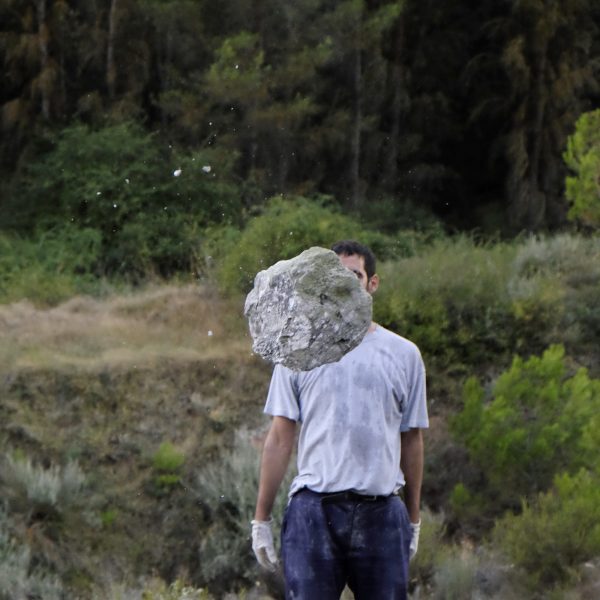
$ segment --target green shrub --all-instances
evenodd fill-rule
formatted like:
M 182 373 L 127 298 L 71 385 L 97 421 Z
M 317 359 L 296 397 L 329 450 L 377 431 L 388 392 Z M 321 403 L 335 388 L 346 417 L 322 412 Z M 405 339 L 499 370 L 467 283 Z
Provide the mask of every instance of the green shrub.
M 10 200 L 6 204 L 3 222 L 14 230 L 33 235 L 32 224 L 43 230 L 66 222 L 82 229 L 89 229 L 99 232 L 101 244 L 95 267 L 100 273 L 142 276 L 149 271 L 165 275 L 178 271 L 190 271 L 190 260 L 200 242 L 197 228 L 216 223 L 226 223 L 240 218 L 241 204 L 237 190 L 228 180 L 234 158 L 214 150 L 205 150 L 185 155 L 181 155 L 133 122 L 108 126 L 95 130 L 83 125 L 71 125 L 48 141 L 48 148 L 29 164 L 17 181 Z
M 585 351 L 584 344 L 595 348 L 600 330 L 600 309 L 596 299 L 600 293 L 600 238 L 560 234 L 552 237 L 530 238 L 518 246 L 518 251 L 508 283 L 508 289 L 513 307 L 518 335 L 519 350 L 538 352 L 551 343 L 561 342 L 578 352 Z
M 597 415 L 600 411 L 600 380 L 590 379 L 585 369 L 581 369 L 570 378 L 567 374 L 563 346 L 551 346 L 541 357 L 532 357 L 526 361 L 516 356 L 510 369 L 499 377 L 493 387 L 490 400 L 486 402 L 484 391 L 475 379 L 470 379 L 464 386 L 464 408 L 452 421 L 452 429 L 457 438 L 465 445 L 473 462 L 481 469 L 485 483 L 479 490 L 488 500 L 493 510 L 517 506 L 522 496 L 531 496 L 549 487 L 556 472 L 564 470 L 573 472 L 581 467 L 595 468 L 600 462 L 600 446 L 591 447 L 596 442 L 590 426 L 597 421 Z
M 185 455 L 177 450 L 170 442 L 162 442 L 158 450 L 154 455 L 152 461 L 153 468 L 157 473 L 154 480 L 158 487 L 162 489 L 169 489 L 179 483 L 181 479 L 180 471 L 185 461 Z
M 62 225 L 43 231 L 31 238 L 24 238 L 16 235 L 0 234 L 0 302 L 7 302 L 27 298 L 38 303 L 54 304 L 77 293 L 92 291 L 98 287 L 95 270 L 99 256 L 101 239 L 99 231 L 87 228 L 79 229 L 72 225 Z
M 532 237 L 519 242 L 482 244 L 468 236 L 437 238 L 430 246 L 418 247 L 415 255 L 383 262 L 380 266 L 381 284 L 374 298 L 374 320 L 415 342 L 420 347 L 430 371 L 436 375 L 430 381 L 434 395 L 452 395 L 451 387 L 458 376 L 509 364 L 512 355 L 540 353 L 551 344 L 562 343 L 574 353 L 595 355 L 600 328 L 600 304 L 595 300 L 600 294 L 600 238 L 562 234 L 551 237 Z
M 481 245 L 465 235 L 454 238 L 442 239 L 423 249 L 415 256 L 383 263 L 379 270 L 381 277 L 381 285 L 374 298 L 374 313 L 377 321 L 415 342 L 424 354 L 428 364 L 438 370 L 467 370 L 467 365 L 480 365 L 486 356 L 494 356 L 494 360 L 513 347 L 513 332 L 510 300 L 506 286 L 515 252 L 514 246 L 505 244 Z
M 574 580 L 582 563 L 600 555 L 600 482 L 597 474 L 586 470 L 582 470 L 574 475 L 560 474 L 555 477 L 553 488 L 530 502 L 524 501 L 521 514 L 515 515 L 509 514 L 498 522 L 494 531 L 494 540 L 515 564 L 526 571 L 535 587 L 546 586 Z
M 361 224 L 329 205 L 323 200 L 311 200 L 297 196 L 296 198 L 273 198 L 260 215 L 251 218 L 237 239 L 226 229 L 224 237 L 225 252 L 217 252 L 221 257 L 218 273 L 219 284 L 228 292 L 246 292 L 251 288 L 256 272 L 267 268 L 277 261 L 291 258 L 312 246 L 329 247 L 338 240 L 354 238 L 370 246 L 377 256 L 382 259 L 413 254 L 417 245 L 417 239 L 410 233 L 393 237 L 365 229 Z
M 575 175 L 566 177 L 566 198 L 572 203 L 568 214 L 569 218 L 594 227 L 598 227 L 600 223 L 600 109 L 581 115 L 576 124 L 575 132 L 568 138 L 567 149 L 563 156 L 567 165 Z
M 119 512 L 115 509 L 107 509 L 101 513 L 100 518 L 103 527 L 109 528 L 116 522 Z
M 450 495 L 448 504 L 453 521 L 458 524 L 463 532 L 477 531 L 482 525 L 481 520 L 486 518 L 486 505 L 485 498 L 479 493 L 473 491 L 462 481 L 455 484 Z M 463 471 L 463 478 L 465 478 L 464 469 Z

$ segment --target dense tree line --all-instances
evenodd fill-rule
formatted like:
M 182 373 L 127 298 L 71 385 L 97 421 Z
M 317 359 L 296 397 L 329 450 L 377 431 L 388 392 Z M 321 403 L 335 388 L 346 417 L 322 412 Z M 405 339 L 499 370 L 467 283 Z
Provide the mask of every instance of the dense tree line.
M 231 175 L 238 182 L 245 207 L 251 207 L 276 193 L 331 194 L 344 209 L 367 215 L 382 215 L 381 224 L 396 228 L 409 206 L 432 211 L 454 226 L 472 227 L 505 223 L 514 231 L 553 228 L 564 224 L 568 208 L 564 193 L 565 170 L 562 154 L 579 115 L 600 105 L 600 5 L 593 0 L 449 0 L 445 2 L 406 0 L 309 0 L 293 3 L 282 0 L 104 0 L 1 0 L 0 54 L 2 62 L 0 159 L 3 178 L 0 211 L 22 204 L 18 182 L 30 163 L 49 149 L 47 135 L 80 121 L 94 128 L 134 120 L 169 144 L 189 153 L 214 147 L 236 159 Z M 31 226 L 37 218 L 35 207 L 26 207 Z

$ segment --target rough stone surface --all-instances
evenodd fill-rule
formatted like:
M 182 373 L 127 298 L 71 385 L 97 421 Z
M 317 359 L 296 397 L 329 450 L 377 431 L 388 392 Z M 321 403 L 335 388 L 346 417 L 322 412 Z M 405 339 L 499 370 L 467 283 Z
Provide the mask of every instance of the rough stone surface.
M 372 316 L 372 298 L 361 286 L 356 276 L 341 264 L 340 259 L 333 251 L 314 246 L 292 259 L 279 262 L 256 275 L 253 289 L 246 298 L 244 313 L 248 319 L 250 332 L 253 339 L 253 351 L 269 361 L 282 364 L 296 371 L 306 371 L 326 363 L 335 362 L 361 342 L 369 327 Z

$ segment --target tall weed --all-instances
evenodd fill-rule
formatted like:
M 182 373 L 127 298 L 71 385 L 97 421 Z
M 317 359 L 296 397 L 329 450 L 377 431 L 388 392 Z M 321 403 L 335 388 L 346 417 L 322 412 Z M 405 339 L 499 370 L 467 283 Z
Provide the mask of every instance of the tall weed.
M 29 598 L 39 598 L 45 600 L 61 600 L 65 598 L 63 586 L 60 579 L 48 573 L 38 565 L 32 564 L 30 549 L 24 544 L 19 544 L 11 535 L 8 516 L 4 509 L 0 507 L 0 600 L 13 600 Z
M 7 500 L 10 511 L 25 516 L 26 522 L 30 524 L 33 520 L 55 520 L 75 508 L 80 508 L 85 502 L 85 490 L 86 478 L 77 463 L 71 462 L 64 467 L 56 465 L 51 465 L 47 468 L 35 464 L 29 459 L 8 454 L 4 457 L 0 479 L 0 487 L 3 497 Z
M 430 584 L 436 569 L 436 565 L 440 562 L 442 553 L 444 552 L 443 539 L 445 533 L 444 518 L 442 514 L 435 514 L 426 508 L 421 511 L 421 527 L 418 551 L 416 555 L 410 563 L 410 568 L 411 582 L 415 585 L 426 587 Z
M 251 549 L 250 522 L 253 518 L 258 488 L 260 451 L 252 445 L 248 431 L 237 431 L 233 448 L 218 460 L 209 464 L 199 473 L 194 487 L 202 503 L 209 512 L 211 525 L 202 540 L 200 547 L 200 571 L 202 579 L 208 583 L 211 590 L 224 592 L 232 589 L 233 582 L 250 583 L 256 576 L 257 571 L 256 562 Z M 273 511 L 273 527 L 275 533 L 279 530 L 287 500 L 287 493 L 292 474 L 291 467 L 281 487 Z
M 469 600 L 473 597 L 475 589 L 477 566 L 476 558 L 469 554 L 459 555 L 451 553 L 442 561 L 437 566 L 434 578 L 434 591 L 433 598 L 436 600 Z
M 178 579 L 170 584 L 165 583 L 162 579 L 152 578 L 140 586 L 129 586 L 125 584 L 113 582 L 101 591 L 97 590 L 93 592 L 93 600 L 130 600 L 212 600 L 213 598 L 206 589 L 193 587 L 185 584 L 182 580 Z

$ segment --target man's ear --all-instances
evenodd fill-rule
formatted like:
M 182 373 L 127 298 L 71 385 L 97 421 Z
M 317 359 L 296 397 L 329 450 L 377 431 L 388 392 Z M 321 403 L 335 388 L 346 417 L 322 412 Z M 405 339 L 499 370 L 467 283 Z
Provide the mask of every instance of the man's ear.
M 378 289 L 379 285 L 379 276 L 375 273 L 369 280 L 367 284 L 367 291 L 372 294 L 373 293 Z

